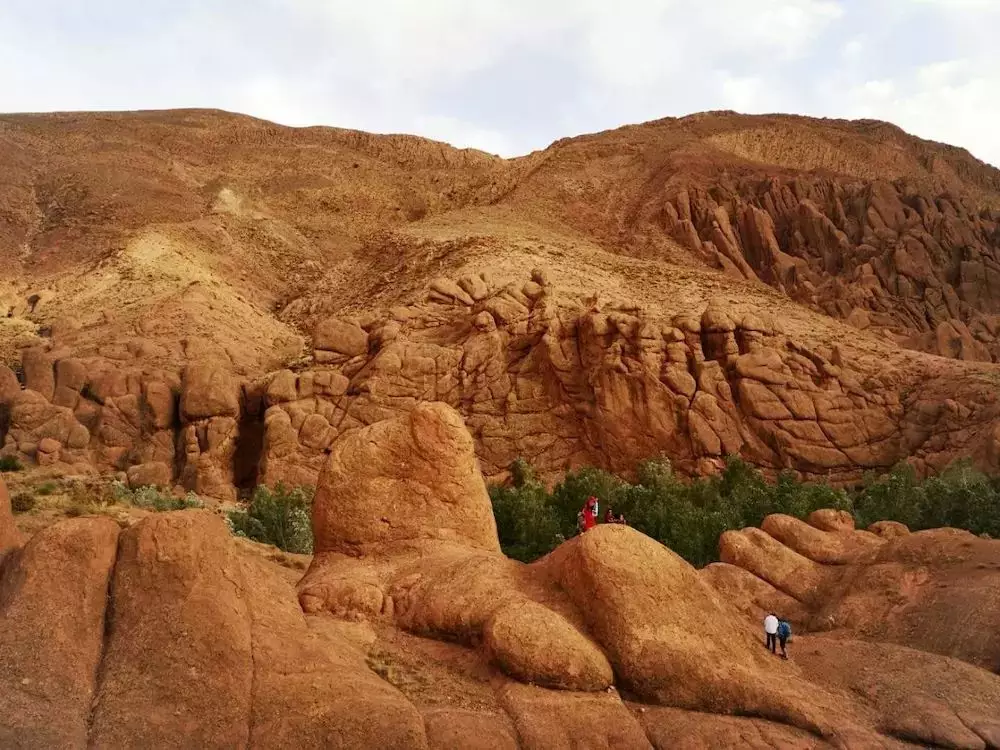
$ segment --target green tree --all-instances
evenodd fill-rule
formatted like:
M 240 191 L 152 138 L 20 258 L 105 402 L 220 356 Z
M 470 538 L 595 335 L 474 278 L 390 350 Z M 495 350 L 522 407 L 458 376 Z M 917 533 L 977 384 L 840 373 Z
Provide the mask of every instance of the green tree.
M 235 535 L 276 546 L 284 551 L 301 554 L 311 554 L 313 550 L 313 536 L 311 524 L 312 488 L 308 487 L 287 488 L 279 482 L 273 490 L 263 485 L 256 487 L 247 508 L 233 511 L 228 514 L 229 526 Z

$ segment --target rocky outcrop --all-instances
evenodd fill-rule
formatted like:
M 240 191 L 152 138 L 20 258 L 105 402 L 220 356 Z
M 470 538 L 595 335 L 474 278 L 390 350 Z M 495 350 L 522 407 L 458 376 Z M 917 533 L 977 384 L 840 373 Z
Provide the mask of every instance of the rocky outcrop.
M 808 529 L 786 518 L 769 518 L 766 527 L 806 555 L 815 547 L 818 586 L 833 586 L 827 602 L 804 595 L 775 572 L 773 587 L 801 604 L 808 618 L 826 622 L 831 611 L 862 611 L 858 593 L 878 590 L 863 574 L 878 566 L 921 566 L 932 584 L 925 596 L 881 571 L 874 578 L 906 598 L 847 626 L 866 630 L 862 641 L 847 632 L 805 635 L 809 623 L 797 625 L 790 663 L 771 656 L 762 646 L 751 586 L 727 590 L 724 577 L 698 570 L 632 528 L 604 524 L 566 543 L 532 566 L 505 559 L 482 523 L 482 479 L 474 480 L 474 447 L 455 410 L 434 404 L 358 432 L 354 446 L 361 479 L 352 498 L 360 520 L 372 511 L 408 519 L 403 536 L 367 533 L 362 547 L 331 513 L 316 514 L 317 553 L 296 595 L 286 578 L 233 539 L 218 516 L 203 510 L 152 515 L 124 530 L 105 518 L 63 521 L 40 532 L 0 563 L 0 742 L 6 747 L 122 747 L 127 746 L 416 748 L 699 747 L 903 748 L 905 743 L 974 748 L 997 747 L 1000 677 L 980 667 L 939 653 L 945 650 L 975 663 L 987 652 L 956 643 L 921 641 L 915 618 L 952 618 L 989 617 L 998 592 L 978 584 L 996 579 L 997 550 L 955 533 L 877 535 L 856 530 L 834 511 L 814 514 Z M 410 643 L 424 672 L 418 680 L 402 679 L 373 643 Z M 344 483 L 345 457 L 333 454 L 321 475 L 320 498 Z M 940 598 L 952 575 L 970 579 L 976 593 Z M 880 641 L 896 627 L 930 651 Z M 765 554 L 780 558 L 798 554 L 771 535 Z M 725 558 L 739 546 L 734 535 L 721 540 Z M 992 629 L 984 626 L 979 644 L 989 646 Z M 437 460 L 438 474 L 432 478 L 426 462 Z M 968 578 L 974 565 L 983 581 Z M 741 560 L 754 560 L 752 544 Z
M 269 482 L 315 480 L 327 448 L 338 434 L 405 411 L 424 400 L 444 401 L 461 411 L 474 436 L 478 456 L 488 476 L 501 476 L 514 459 L 522 456 L 544 472 L 559 473 L 571 466 L 589 464 L 627 472 L 650 456 L 665 455 L 690 474 L 714 471 L 726 455 L 736 455 L 772 471 L 789 468 L 808 476 L 844 481 L 908 458 L 923 471 L 940 470 L 958 455 L 972 454 L 982 465 L 992 465 L 993 426 L 1000 417 L 997 398 L 973 380 L 957 381 L 943 371 L 856 370 L 845 351 L 809 346 L 781 332 L 780 324 L 754 315 L 738 315 L 716 303 L 699 315 L 661 319 L 638 310 L 588 308 L 558 296 L 553 288 L 533 280 L 523 285 L 477 291 L 479 302 L 464 292 L 446 297 L 447 286 L 436 285 L 427 304 L 398 311 L 390 322 L 370 324 L 373 332 L 392 327 L 392 335 L 377 351 L 345 361 L 337 370 L 318 369 L 275 375 L 269 388 L 262 476 Z M 476 288 L 471 280 L 455 289 Z
M 847 632 L 862 638 L 888 642 L 962 660 L 994 672 L 1000 671 L 1000 639 L 995 630 L 978 625 L 1000 615 L 1000 543 L 951 528 L 911 533 L 899 524 L 877 524 L 870 530 L 858 530 L 842 516 L 833 525 L 830 511 L 826 516 L 814 514 L 807 523 L 787 516 L 768 516 L 761 528 L 726 532 L 720 540 L 721 563 L 710 565 L 701 573 L 732 602 L 757 620 L 766 611 L 778 612 L 807 630 Z
M 849 346 L 809 345 L 785 333 L 778 321 L 713 301 L 698 315 L 658 316 L 633 307 L 588 305 L 561 294 L 539 270 L 529 282 L 498 288 L 487 274 L 433 285 L 426 302 L 394 310 L 390 318 L 341 325 L 366 334 L 369 343 L 348 353 L 324 349 L 321 330 L 311 364 L 253 379 L 236 377 L 225 360 L 204 357 L 175 373 L 147 366 L 141 356 L 128 365 L 38 354 L 56 374 L 53 400 L 32 389 L 9 389 L 5 453 L 64 471 L 124 471 L 131 484 L 177 484 L 207 496 L 230 498 L 251 481 L 314 485 L 331 451 L 349 461 L 357 443 L 339 441 L 358 429 L 413 411 L 426 402 L 442 402 L 459 411 L 472 433 L 477 456 L 487 476 L 500 479 L 515 458 L 525 458 L 549 478 L 577 465 L 594 465 L 626 473 L 648 458 L 665 455 L 685 474 L 716 472 L 727 455 L 736 455 L 772 473 L 789 468 L 806 477 L 845 482 L 909 459 L 923 474 L 941 470 L 957 457 L 971 456 L 984 468 L 1000 466 L 1000 403 L 986 371 L 966 370 L 957 363 L 918 360 L 898 369 L 853 360 Z
M 422 404 L 413 409 L 404 420 L 381 422 L 348 435 L 336 443 L 327 462 L 312 509 L 316 551 L 325 552 L 363 553 L 368 549 L 380 549 L 410 541 L 433 539 L 453 542 L 493 552 L 499 551 L 495 521 L 476 460 L 472 440 L 458 413 L 442 404 Z
M 802 302 L 863 330 L 873 326 L 890 330 L 906 346 L 952 358 L 987 362 L 1000 360 L 1000 347 L 996 293 L 1000 286 L 1000 213 L 982 207 L 973 199 L 903 180 L 875 180 L 859 184 L 806 174 L 786 177 L 757 175 L 724 185 L 691 184 L 678 187 L 659 205 L 650 204 L 647 210 L 670 236 L 709 263 L 738 276 L 766 282 Z
M 0 744 L 6 747 L 178 746 L 276 748 L 292 743 L 303 747 L 426 747 L 422 718 L 413 706 L 366 667 L 363 654 L 330 633 L 313 631 L 296 604 L 293 589 L 272 571 L 238 551 L 221 521 L 203 511 L 152 516 L 119 535 L 118 525 L 107 519 L 80 519 L 62 522 L 38 534 L 0 570 L 0 600 L 5 626 L 0 632 L 0 709 Z
M 895 738 L 933 742 L 937 731 L 953 732 L 951 717 L 944 711 L 921 721 L 903 721 L 888 702 L 854 700 L 840 682 L 813 677 L 765 652 L 758 636 L 757 601 L 725 589 L 725 579 L 695 569 L 666 549 L 626 526 L 604 525 L 569 541 L 541 561 L 527 566 L 507 560 L 461 534 L 438 535 L 442 512 L 420 493 L 394 494 L 392 484 L 424 475 L 419 461 L 390 461 L 408 440 L 411 450 L 428 450 L 427 439 L 455 446 L 453 411 L 437 406 L 359 432 L 352 450 L 368 452 L 367 467 L 386 466 L 388 485 L 363 481 L 351 499 L 360 515 L 385 506 L 384 485 L 396 511 L 409 509 L 416 524 L 427 517 L 426 532 L 396 540 L 375 535 L 360 555 L 343 541 L 354 539 L 329 513 L 315 514 L 317 539 L 324 540 L 298 590 L 305 611 L 399 628 L 428 637 L 467 644 L 511 679 L 543 686 L 549 691 L 509 683 L 501 692 L 503 704 L 513 717 L 523 747 L 571 746 L 587 739 L 608 747 L 646 747 L 676 731 L 676 717 L 668 713 L 633 718 L 615 695 L 593 694 L 612 683 L 651 704 L 719 715 L 734 713 L 753 717 L 742 730 L 811 747 L 898 747 Z M 817 526 L 806 533 L 781 518 L 769 519 L 768 527 L 797 545 L 813 545 L 845 566 L 873 560 L 885 543 L 873 535 L 862 540 L 842 516 L 827 511 L 813 516 Z M 967 699 L 956 693 L 952 704 L 964 711 L 968 736 L 989 738 L 1000 679 L 979 668 L 964 665 L 974 677 Z M 432 492 L 445 499 L 453 486 L 467 483 L 466 464 L 474 459 L 469 443 L 447 469 L 439 472 Z M 784 592 L 804 612 L 817 601 L 807 594 L 826 582 L 820 563 L 801 558 L 818 569 L 803 584 L 801 568 L 778 569 L 794 579 L 802 601 Z M 339 485 L 342 462 L 334 453 L 320 477 L 320 493 Z M 926 697 L 891 672 L 883 678 L 918 704 Z M 478 528 L 463 506 L 456 505 L 450 523 Z M 935 669 L 948 669 L 948 657 L 925 654 Z M 739 720 L 717 720 L 721 731 L 739 732 Z M 781 556 L 782 543 L 760 531 L 774 543 L 761 554 Z M 892 651 L 875 644 L 879 658 L 895 658 Z M 723 539 L 723 556 L 734 542 Z M 771 587 L 761 580 L 758 592 Z M 375 434 L 394 436 L 374 441 Z

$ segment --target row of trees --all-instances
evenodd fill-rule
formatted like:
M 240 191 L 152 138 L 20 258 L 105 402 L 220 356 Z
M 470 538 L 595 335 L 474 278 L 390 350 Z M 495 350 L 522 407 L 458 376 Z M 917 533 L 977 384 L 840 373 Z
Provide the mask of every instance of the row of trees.
M 528 464 L 518 459 L 511 468 L 511 482 L 505 486 L 491 486 L 490 494 L 502 547 L 507 555 L 526 562 L 539 558 L 576 533 L 577 514 L 590 495 L 600 498 L 602 514 L 609 507 L 625 516 L 630 525 L 666 545 L 697 567 L 717 560 L 718 537 L 726 530 L 758 526 L 768 514 L 781 513 L 803 518 L 818 508 L 833 508 L 851 511 L 861 529 L 878 520 L 898 520 L 914 530 L 950 526 L 1000 538 L 1000 479 L 989 477 L 961 462 L 936 477 L 919 480 L 911 467 L 902 464 L 887 475 L 868 477 L 861 486 L 851 489 L 835 488 L 825 484 L 799 481 L 792 473 L 781 473 L 775 482 L 768 482 L 760 473 L 740 459 L 731 458 L 721 475 L 687 481 L 674 474 L 667 460 L 650 461 L 641 466 L 633 483 L 597 468 L 586 468 L 571 472 L 551 492 L 537 480 Z

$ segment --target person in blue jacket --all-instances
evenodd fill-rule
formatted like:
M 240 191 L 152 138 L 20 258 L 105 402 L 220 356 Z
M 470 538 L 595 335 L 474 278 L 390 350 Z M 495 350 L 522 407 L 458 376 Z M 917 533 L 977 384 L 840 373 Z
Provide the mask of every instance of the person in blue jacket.
M 783 619 L 779 621 L 777 632 L 777 636 L 781 650 L 781 655 L 783 659 L 788 659 L 787 648 L 787 643 L 791 636 L 791 625 L 785 620 Z

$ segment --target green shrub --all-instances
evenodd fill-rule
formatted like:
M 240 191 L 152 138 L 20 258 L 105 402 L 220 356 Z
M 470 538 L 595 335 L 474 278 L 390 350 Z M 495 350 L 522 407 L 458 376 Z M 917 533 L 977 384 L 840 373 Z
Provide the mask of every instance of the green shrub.
M 2 456 L 0 459 L 0 472 L 14 472 L 23 470 L 23 466 L 17 457 L 13 456 Z
M 11 506 L 13 513 L 17 514 L 29 512 L 35 507 L 36 500 L 33 494 L 26 492 L 15 494 L 11 499 Z
M 125 504 L 144 509 L 161 512 L 204 507 L 199 497 L 191 491 L 184 497 L 176 497 L 153 486 L 144 486 L 136 488 L 131 488 L 121 482 L 114 482 L 111 486 L 110 498 L 113 502 Z
M 311 523 L 312 487 L 299 487 L 290 489 L 279 483 L 273 490 L 263 485 L 256 488 L 246 508 L 229 512 L 228 517 L 229 527 L 235 535 L 276 546 L 284 551 L 301 554 L 311 554 L 313 550 L 313 537 Z
M 35 490 L 36 494 L 43 496 L 48 496 L 54 494 L 59 489 L 59 485 L 55 482 L 45 482 L 37 487 Z
M 897 466 L 890 474 L 879 478 L 869 477 L 855 499 L 856 513 L 859 525 L 866 526 L 878 520 L 894 520 L 905 524 L 913 530 L 921 530 L 946 526 L 968 530 L 977 534 L 1000 538 L 1000 479 L 989 477 L 973 468 L 968 461 L 961 461 L 952 465 L 939 475 L 920 481 L 910 465 Z
M 566 538 L 561 532 L 559 518 L 549 502 L 549 496 L 544 486 L 530 479 L 519 486 L 509 487 L 492 486 L 489 492 L 501 546 L 506 555 L 514 559 L 529 562 L 549 552 Z
M 850 492 L 821 483 L 801 482 L 792 472 L 783 472 L 771 483 L 755 469 L 738 458 L 729 458 L 720 476 L 686 480 L 675 476 L 668 461 L 655 459 L 638 467 L 634 484 L 600 469 L 586 468 L 570 472 L 550 493 L 534 479 L 530 466 L 521 460 L 511 467 L 512 487 L 492 486 L 490 493 L 502 548 L 508 556 L 525 561 L 533 561 L 576 533 L 576 515 L 590 496 L 599 497 L 602 515 L 607 508 L 624 515 L 630 525 L 666 545 L 697 567 L 717 560 L 718 539 L 725 530 L 760 526 L 766 516 L 778 513 L 804 519 L 816 509 L 833 508 L 853 513 L 860 528 L 879 520 L 897 520 L 916 530 L 946 526 L 965 529 L 977 534 L 1000 538 L 1000 478 L 991 479 L 966 463 L 957 463 L 938 476 L 920 481 L 911 467 L 904 465 L 881 477 L 868 477 L 862 487 Z
M 74 502 L 67 507 L 64 512 L 67 517 L 74 518 L 94 513 L 96 508 L 82 503 Z

